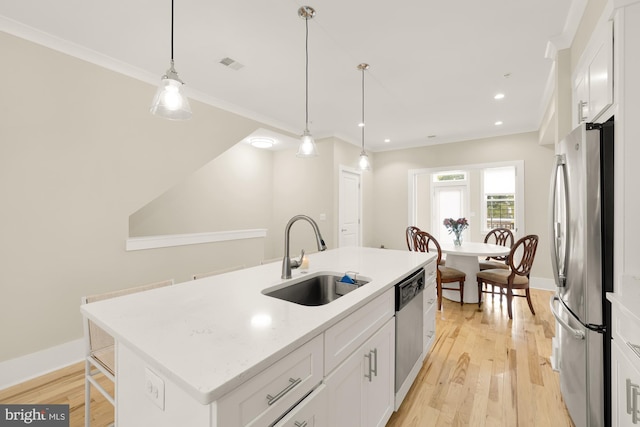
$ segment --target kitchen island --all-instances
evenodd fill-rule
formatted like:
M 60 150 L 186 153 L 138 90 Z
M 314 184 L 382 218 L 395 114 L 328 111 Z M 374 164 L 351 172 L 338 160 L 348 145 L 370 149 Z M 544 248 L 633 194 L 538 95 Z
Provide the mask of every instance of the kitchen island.
M 335 376 L 343 359 L 380 329 L 391 331 L 391 342 L 393 346 L 393 328 L 387 324 L 393 322 L 394 302 L 394 285 L 413 271 L 433 263 L 433 254 L 356 247 L 336 249 L 309 255 L 310 269 L 306 275 L 295 269 L 292 279 L 280 280 L 281 263 L 273 263 L 82 306 L 83 314 L 113 336 L 116 342 L 116 424 L 121 427 L 147 425 L 184 425 L 197 426 L 270 425 L 310 392 L 320 393 L 327 382 L 327 377 Z M 365 285 L 325 305 L 305 306 L 264 295 L 262 291 L 276 289 L 322 271 L 342 275 L 349 270 L 370 281 Z M 285 375 L 283 388 L 278 387 L 261 403 L 252 402 L 250 396 L 278 375 Z M 378 363 L 377 352 L 368 356 L 369 365 Z M 285 371 L 296 365 L 299 373 L 293 375 Z

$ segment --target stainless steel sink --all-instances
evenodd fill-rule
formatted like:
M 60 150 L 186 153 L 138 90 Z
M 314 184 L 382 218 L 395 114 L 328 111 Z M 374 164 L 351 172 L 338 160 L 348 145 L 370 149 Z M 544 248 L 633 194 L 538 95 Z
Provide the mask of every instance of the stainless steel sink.
M 262 293 L 268 296 L 307 306 L 317 306 L 327 304 L 369 282 L 369 280 L 362 278 L 357 278 L 354 284 L 339 282 L 343 275 L 317 273 L 302 280 L 297 280 L 290 284 L 264 290 Z

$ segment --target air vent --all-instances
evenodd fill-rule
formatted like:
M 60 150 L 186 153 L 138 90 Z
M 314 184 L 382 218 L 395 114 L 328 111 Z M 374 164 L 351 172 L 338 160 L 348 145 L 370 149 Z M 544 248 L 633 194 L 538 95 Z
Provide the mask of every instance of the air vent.
M 237 71 L 244 67 L 244 65 L 228 57 L 226 57 L 221 60 L 218 62 L 232 69 Z

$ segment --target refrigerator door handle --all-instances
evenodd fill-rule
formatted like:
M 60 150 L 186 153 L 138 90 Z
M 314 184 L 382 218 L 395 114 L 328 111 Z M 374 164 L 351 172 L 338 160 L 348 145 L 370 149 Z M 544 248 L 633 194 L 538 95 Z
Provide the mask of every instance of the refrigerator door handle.
M 566 268 L 569 256 L 567 248 L 567 244 L 569 237 L 569 230 L 566 226 L 569 216 L 569 203 L 567 181 L 566 159 L 565 155 L 556 155 L 556 162 L 552 176 L 550 194 L 549 208 L 551 244 L 551 255 L 552 267 L 557 287 L 564 287 L 566 280 Z M 558 180 L 558 175 L 559 169 L 562 169 L 563 178 L 564 208 L 564 217 L 561 223 L 556 223 L 556 208 Z M 561 225 L 565 226 L 564 242 L 559 235 L 559 229 Z M 559 254 L 559 246 L 563 244 L 563 252 L 564 258 L 560 265 Z
M 569 331 L 573 335 L 575 339 L 581 340 L 585 339 L 585 335 L 584 331 L 573 328 L 565 321 L 561 318 L 555 307 L 555 302 L 561 300 L 557 295 L 553 295 L 550 300 L 550 308 L 553 315 L 558 323 L 564 328 Z

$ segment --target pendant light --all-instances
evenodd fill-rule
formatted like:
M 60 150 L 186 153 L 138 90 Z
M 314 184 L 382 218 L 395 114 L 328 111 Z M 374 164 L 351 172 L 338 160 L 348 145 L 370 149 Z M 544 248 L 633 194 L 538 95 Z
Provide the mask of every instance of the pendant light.
M 173 40 L 174 22 L 174 0 L 171 0 L 171 59 L 170 66 L 165 75 L 162 76 L 160 84 L 154 97 L 150 111 L 153 114 L 171 120 L 185 120 L 192 118 L 192 112 L 187 97 L 181 92 L 181 88 L 184 83 L 181 81 L 174 67 L 174 44 Z
M 365 144 L 365 79 L 365 72 L 369 67 L 369 65 L 365 63 L 360 63 L 357 67 L 362 73 L 362 120 L 360 124 L 362 135 L 362 150 L 359 159 L 359 166 L 362 171 L 370 170 L 370 163 L 369 158 L 364 148 Z
M 315 142 L 309 130 L 308 107 L 309 104 L 308 99 L 308 71 L 309 67 L 308 54 L 308 21 L 315 16 L 315 10 L 309 6 L 303 6 L 298 9 L 298 16 L 305 19 L 306 36 L 305 41 L 305 128 L 303 132 L 297 154 L 298 157 L 314 157 L 318 155 Z

